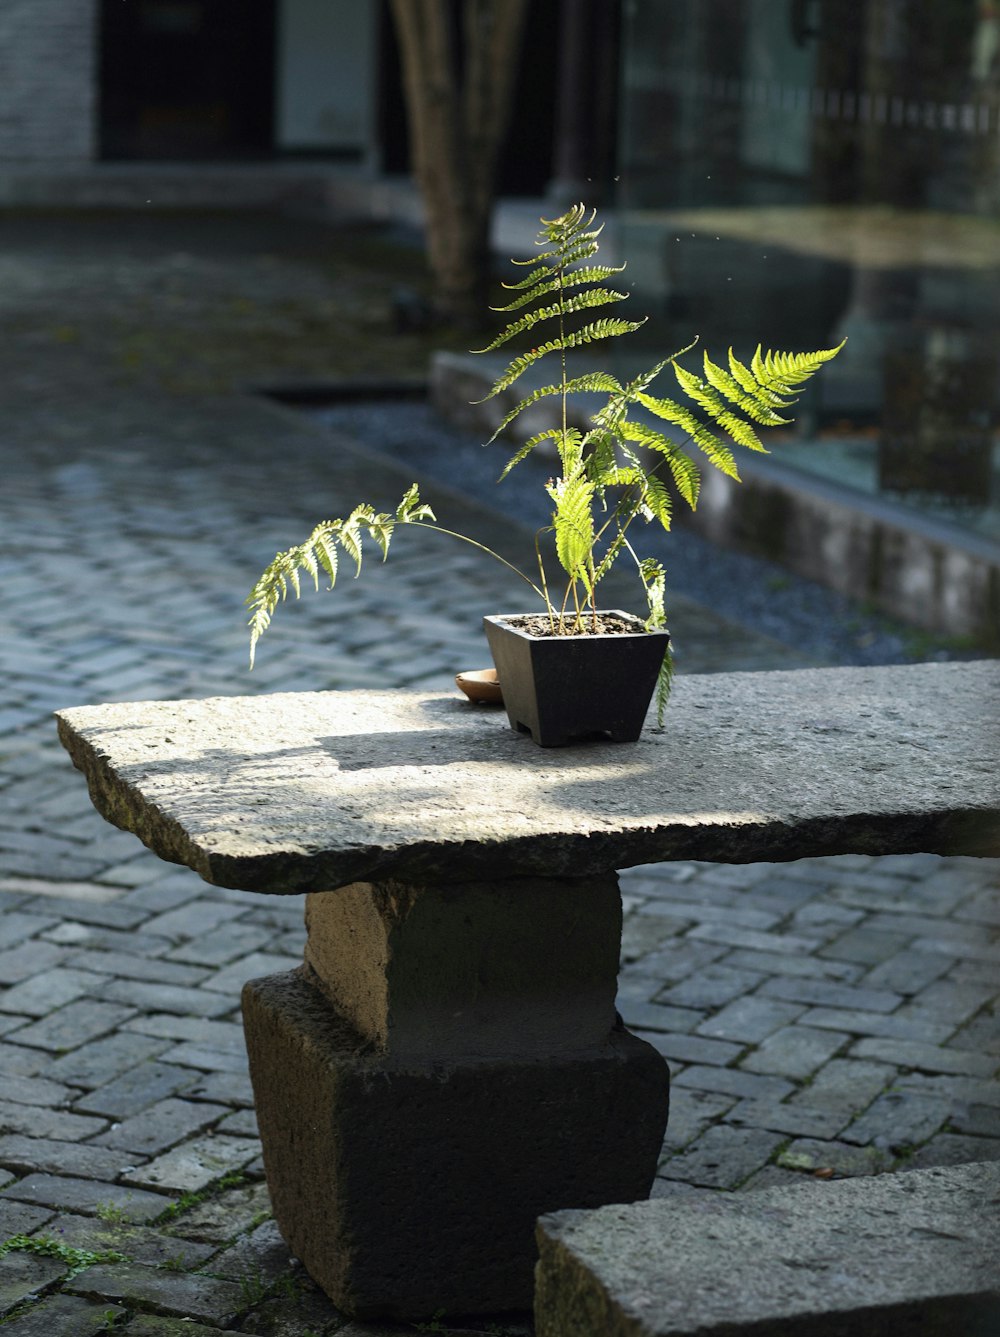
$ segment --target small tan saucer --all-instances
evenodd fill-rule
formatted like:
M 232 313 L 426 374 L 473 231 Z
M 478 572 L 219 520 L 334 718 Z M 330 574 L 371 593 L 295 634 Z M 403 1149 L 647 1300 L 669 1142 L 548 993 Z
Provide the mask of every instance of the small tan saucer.
M 478 703 L 502 703 L 503 699 L 496 668 L 462 672 L 457 674 L 455 679 L 457 687 L 472 701 Z

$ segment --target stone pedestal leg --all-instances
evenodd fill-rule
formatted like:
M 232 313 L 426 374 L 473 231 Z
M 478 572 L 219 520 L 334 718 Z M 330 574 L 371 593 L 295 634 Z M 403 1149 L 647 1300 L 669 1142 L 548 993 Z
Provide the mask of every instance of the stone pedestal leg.
M 616 1025 L 614 1002 L 621 924 L 617 878 L 614 874 L 590 879 L 526 879 L 428 886 L 388 882 L 356 885 L 307 897 L 308 944 L 301 970 L 248 983 L 243 995 L 244 1021 L 266 1170 L 276 1220 L 287 1243 L 338 1306 L 356 1317 L 420 1317 L 442 1310 L 457 1315 L 531 1307 L 535 1218 L 551 1210 L 632 1201 L 648 1196 L 666 1123 L 669 1077 L 661 1055 Z

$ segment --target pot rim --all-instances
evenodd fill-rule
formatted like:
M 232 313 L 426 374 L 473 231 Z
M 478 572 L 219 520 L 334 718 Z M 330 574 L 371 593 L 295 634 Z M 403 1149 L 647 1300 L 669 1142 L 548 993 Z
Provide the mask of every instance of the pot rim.
M 632 638 L 658 636 L 669 638 L 669 631 L 665 628 L 646 629 L 642 619 L 635 614 L 619 609 L 602 609 L 599 614 L 615 616 L 634 624 L 637 630 L 633 633 L 625 633 L 585 632 L 570 636 L 549 635 L 539 636 L 522 630 L 511 623 L 510 619 L 538 616 L 536 612 L 526 611 L 504 614 L 484 615 L 484 624 L 491 624 L 526 640 L 541 642 L 600 640 L 626 641 Z

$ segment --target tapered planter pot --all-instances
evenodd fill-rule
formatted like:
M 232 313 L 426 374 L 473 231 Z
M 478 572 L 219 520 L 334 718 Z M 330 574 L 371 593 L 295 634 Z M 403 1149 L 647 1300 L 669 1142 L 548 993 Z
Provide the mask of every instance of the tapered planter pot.
M 567 636 L 536 635 L 520 629 L 518 623 L 533 615 L 501 615 L 484 617 L 484 625 L 512 729 L 529 733 L 538 746 L 559 746 L 605 735 L 616 741 L 638 740 L 670 639 L 666 630 L 647 631 L 640 619 L 616 609 L 602 615 L 634 626 L 635 631 Z

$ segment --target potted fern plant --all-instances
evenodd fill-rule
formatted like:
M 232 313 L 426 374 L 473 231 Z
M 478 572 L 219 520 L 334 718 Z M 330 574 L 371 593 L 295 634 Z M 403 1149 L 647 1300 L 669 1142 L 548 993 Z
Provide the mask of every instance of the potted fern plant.
M 561 472 L 544 485 L 552 505 L 551 522 L 535 539 L 535 578 L 512 566 L 539 599 L 539 612 L 485 617 L 484 622 L 510 723 L 545 747 L 601 734 L 623 742 L 638 739 L 654 690 L 660 728 L 674 670 L 665 611 L 665 574 L 661 562 L 638 555 L 631 538 L 637 519 L 670 529 L 674 492 L 694 510 L 701 476 L 690 446 L 726 475 L 739 480 L 732 444 L 763 452 L 757 428 L 784 425 L 794 392 L 836 354 L 840 347 L 801 354 L 756 351 L 748 366 L 729 351 L 727 369 L 703 355 L 701 375 L 681 365 L 693 342 L 624 385 L 609 372 L 590 369 L 570 376 L 567 356 L 577 349 L 636 331 L 643 323 L 614 314 L 593 318 L 592 311 L 624 302 L 628 295 L 606 284 L 626 267 L 594 264 L 601 227 L 594 227 L 595 213 L 578 204 L 556 220 L 542 220 L 538 256 L 514 263 L 528 269 L 523 279 L 505 286 L 514 296 L 498 310 L 511 317 L 502 332 L 481 352 L 488 353 L 527 335 L 534 346 L 516 354 L 488 392 L 491 399 L 518 384 L 546 356 L 558 363 L 558 376 L 528 391 L 504 417 L 491 442 L 541 399 L 555 399 L 558 411 L 552 425 L 530 437 L 508 458 L 500 480 L 544 442 L 554 442 Z M 390 515 L 362 502 L 346 518 L 319 523 L 305 542 L 276 555 L 249 593 L 252 668 L 257 643 L 288 591 L 300 596 L 303 572 L 318 589 L 321 571 L 335 585 L 341 549 L 361 572 L 363 537 L 371 537 L 385 556 L 398 526 L 428 527 L 474 545 L 508 566 L 512 565 L 483 544 L 440 526 L 413 484 Z M 633 562 L 646 605 L 645 616 L 598 608 L 597 587 L 620 558 Z M 603 397 L 586 432 L 568 423 L 568 399 L 584 393 Z M 669 366 L 683 401 L 652 394 L 651 386 Z M 553 554 L 562 573 L 557 587 L 548 578 Z

